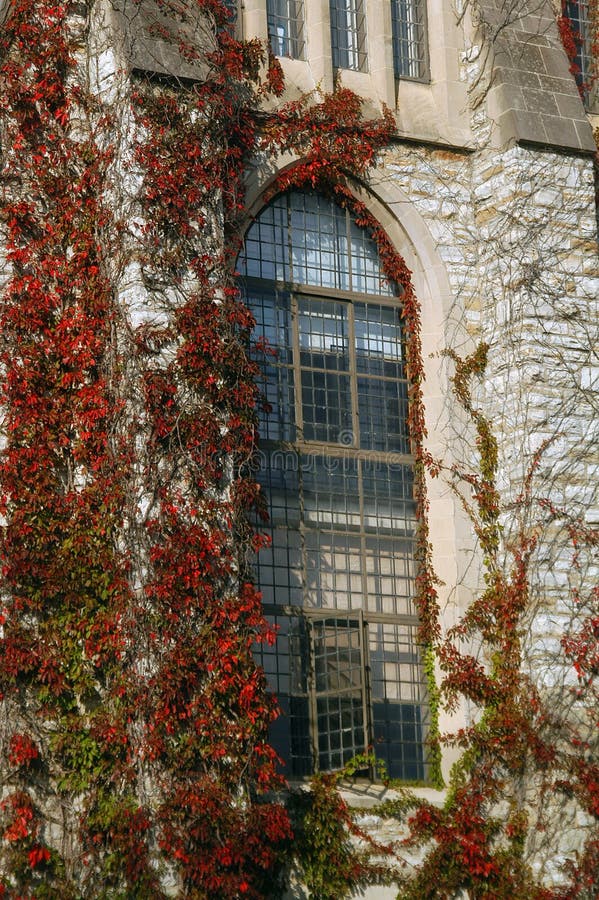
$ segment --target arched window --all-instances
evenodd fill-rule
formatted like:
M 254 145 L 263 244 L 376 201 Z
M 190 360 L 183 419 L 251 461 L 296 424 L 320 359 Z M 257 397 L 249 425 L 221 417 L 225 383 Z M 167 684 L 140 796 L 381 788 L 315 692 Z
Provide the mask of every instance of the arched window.
M 425 744 L 427 712 L 425 685 L 417 642 L 417 618 L 413 600 L 415 580 L 413 466 L 407 429 L 407 393 L 399 290 L 383 275 L 376 246 L 366 231 L 356 226 L 348 212 L 315 192 L 291 191 L 270 202 L 249 229 L 239 264 L 248 301 L 256 317 L 256 348 L 264 374 L 264 392 L 271 410 L 263 414 L 260 479 L 269 501 L 271 546 L 259 553 L 258 577 L 266 612 L 280 628 L 276 647 L 263 649 L 263 665 L 284 712 L 274 725 L 271 740 L 294 776 L 335 769 L 369 746 L 386 762 L 392 777 L 426 779 Z

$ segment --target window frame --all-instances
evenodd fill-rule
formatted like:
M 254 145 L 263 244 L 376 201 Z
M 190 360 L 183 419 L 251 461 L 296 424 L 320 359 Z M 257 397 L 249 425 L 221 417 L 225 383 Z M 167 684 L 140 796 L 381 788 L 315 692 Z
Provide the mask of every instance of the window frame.
M 362 660 L 360 672 L 360 688 L 362 695 L 364 738 L 361 752 L 372 746 L 375 738 L 375 720 L 381 721 L 380 709 L 388 707 L 399 722 L 403 733 L 404 715 L 413 714 L 415 738 L 412 743 L 414 758 L 409 760 L 406 740 L 401 743 L 400 752 L 392 758 L 391 739 L 383 738 L 392 764 L 415 767 L 405 779 L 426 782 L 428 774 L 426 739 L 429 711 L 425 675 L 416 638 L 419 621 L 413 602 L 414 587 L 417 571 L 413 553 L 405 549 L 414 545 L 416 525 L 415 508 L 412 518 L 404 518 L 405 530 L 400 533 L 391 512 L 389 531 L 378 526 L 370 531 L 363 517 L 357 530 L 343 529 L 338 520 L 334 520 L 334 506 L 330 528 L 300 515 L 297 527 L 287 525 L 288 505 L 284 507 L 285 524 L 281 526 L 273 515 L 271 526 L 274 538 L 278 526 L 284 539 L 287 534 L 297 534 L 301 548 L 300 579 L 294 593 L 301 597 L 299 603 L 274 603 L 265 598 L 264 609 L 266 616 L 301 621 L 308 636 L 316 621 L 357 621 L 362 637 Z M 411 469 L 407 485 L 412 486 L 414 456 L 410 439 L 406 432 L 404 451 L 383 449 L 368 449 L 360 446 L 358 377 L 358 352 L 353 327 L 347 331 L 351 332 L 352 350 L 348 354 L 351 385 L 352 442 L 334 443 L 329 440 L 306 438 L 301 429 L 303 418 L 299 312 L 301 300 L 307 298 L 317 302 L 329 300 L 346 306 L 353 316 L 357 304 L 391 310 L 397 317 L 397 327 L 402 336 L 400 353 L 401 375 L 388 379 L 394 384 L 403 384 L 408 387 L 405 372 L 405 337 L 401 328 L 401 299 L 398 291 L 378 280 L 380 293 L 359 291 L 276 279 L 276 274 L 283 272 L 292 279 L 297 265 L 292 248 L 291 229 L 292 212 L 289 201 L 286 206 L 279 205 L 265 221 L 265 228 L 287 232 L 287 245 L 282 241 L 283 252 L 274 242 L 269 253 L 262 254 L 262 242 L 255 235 L 251 258 L 262 275 L 264 266 L 273 266 L 274 278 L 243 275 L 242 281 L 249 299 L 256 295 L 268 304 L 271 296 L 274 309 L 278 309 L 275 298 L 280 295 L 289 305 L 284 307 L 290 320 L 283 326 L 277 313 L 267 320 L 273 328 L 285 330 L 285 357 L 280 366 L 286 370 L 285 391 L 296 430 L 282 433 L 275 427 L 274 435 L 261 440 L 261 449 L 266 452 L 291 452 L 296 454 L 298 472 L 301 460 L 321 457 L 343 459 L 349 457 L 358 472 L 358 492 L 360 509 L 367 507 L 363 498 L 365 470 L 368 465 L 378 466 L 390 462 Z M 293 694 L 290 687 L 285 696 L 290 716 L 289 757 L 292 777 L 304 777 L 320 769 L 322 749 L 319 742 L 319 697 L 313 674 L 306 676 L 303 693 Z M 359 605 L 354 605 L 354 595 L 350 592 L 347 606 L 339 606 L 336 599 L 329 605 L 306 605 L 310 592 L 307 581 L 310 569 L 308 563 L 310 551 L 318 564 L 320 552 L 343 555 L 343 539 L 350 548 L 345 558 L 352 561 L 352 552 L 357 552 L 360 563 L 361 588 L 356 593 Z M 392 664 L 384 662 L 389 644 L 384 632 L 385 628 L 395 630 L 396 664 L 399 672 L 400 656 L 407 657 L 407 667 L 412 676 L 408 681 L 389 679 L 383 676 L 372 681 L 371 645 L 376 646 L 382 672 Z M 355 277 L 365 286 L 376 281 L 376 277 L 368 268 L 368 246 L 355 243 L 357 237 L 351 230 L 352 220 L 348 211 L 335 206 L 345 217 L 348 267 L 352 265 L 352 238 L 357 249 Z M 300 719 L 308 713 L 308 734 L 298 740 L 299 751 L 294 757 L 292 727 L 294 697 L 304 704 L 304 713 L 298 714 Z M 369 589 L 369 580 L 407 586 L 403 594 L 379 594 Z M 272 586 L 277 584 L 275 556 L 282 546 L 275 540 L 272 547 L 273 569 L 269 576 Z M 306 739 L 310 747 L 310 766 L 301 750 Z M 293 681 L 293 664 L 289 655 L 288 685 Z M 383 323 L 385 319 L 381 316 L 381 339 L 383 346 L 381 359 L 385 359 Z M 305 503 L 304 487 L 298 487 L 298 503 Z M 414 499 L 401 493 L 407 511 Z M 300 262 L 298 267 L 308 275 L 310 270 L 307 263 Z M 276 668 L 275 678 L 286 677 L 283 669 Z M 398 421 L 407 423 L 407 396 L 404 414 Z M 389 479 L 390 503 L 393 508 L 393 489 Z M 332 277 L 325 266 L 320 277 Z M 384 610 L 384 605 L 393 602 L 393 611 Z M 274 654 L 263 650 L 262 661 Z M 377 601 L 371 607 L 367 599 L 372 596 Z M 375 372 L 372 379 L 381 381 L 381 376 Z M 289 383 L 292 387 L 293 400 L 289 399 Z M 308 638 L 311 656 L 315 651 Z M 265 207 L 254 221 L 259 222 Z M 369 770 L 368 775 L 372 779 L 376 774 Z M 309 207 L 304 205 L 302 209 L 306 215 Z M 313 546 L 309 540 L 310 534 L 314 540 Z M 274 471 L 267 466 L 266 472 Z
M 267 33 L 270 47 L 273 54 L 278 57 L 302 60 L 306 60 L 305 15 L 305 5 L 304 0 L 266 0 Z M 276 8 L 286 6 L 286 12 L 282 13 Z M 282 29 L 282 34 L 276 34 L 278 29 Z
M 329 0 L 330 28 L 330 40 L 333 69 L 363 72 L 368 72 L 367 29 L 366 0 Z M 341 22 L 344 15 L 345 23 Z
M 573 61 L 579 70 L 574 76 L 586 110 L 591 111 L 597 108 L 599 97 L 597 84 L 598 78 L 597 64 L 594 58 L 593 49 L 593 23 L 591 19 L 588 0 L 565 0 L 563 7 L 563 15 L 569 21 L 577 47 L 577 54 Z
M 425 83 L 430 83 L 430 69 L 428 27 L 428 13 L 426 0 L 391 0 L 392 55 L 394 76 L 396 81 L 411 81 Z M 402 5 L 406 7 L 410 6 L 416 13 L 416 22 L 402 22 L 400 12 Z M 405 24 L 406 28 L 415 29 L 418 33 L 412 35 L 402 36 L 400 32 L 400 27 Z M 411 72 L 410 68 L 418 67 L 418 73 Z M 405 46 L 408 50 L 407 54 L 402 51 Z

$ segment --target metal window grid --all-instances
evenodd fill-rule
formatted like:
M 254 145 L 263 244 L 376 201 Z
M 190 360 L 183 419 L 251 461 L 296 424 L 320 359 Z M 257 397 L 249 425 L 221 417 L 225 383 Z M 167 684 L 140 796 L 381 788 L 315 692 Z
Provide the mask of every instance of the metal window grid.
M 393 62 L 396 79 L 408 79 L 422 81 L 428 80 L 429 72 L 426 9 L 426 0 L 391 0 Z
M 425 750 L 428 710 L 415 624 L 373 620 L 361 612 L 323 616 L 310 611 L 276 610 L 267 616 L 278 630 L 277 647 L 261 647 L 261 659 L 269 684 L 278 697 L 284 714 L 276 720 L 271 739 L 276 751 L 288 762 L 290 775 L 301 776 L 317 771 L 340 769 L 352 757 L 373 747 L 378 758 L 384 760 L 391 777 L 425 781 L 427 766 Z
M 357 226 L 347 210 L 343 210 L 332 201 L 314 192 L 290 191 L 277 197 L 260 214 L 248 231 L 238 266 L 241 275 L 266 281 L 316 287 L 334 291 L 331 296 L 339 296 L 339 291 L 374 296 L 394 297 L 398 293 L 396 287 L 390 284 L 383 272 L 375 242 L 366 230 Z
M 304 5 L 303 0 L 267 0 L 267 23 L 269 40 L 272 52 L 278 56 L 299 59 L 305 59 L 304 16 Z
M 335 68 L 365 71 L 367 62 L 365 0 L 330 0 L 330 13 L 332 56 L 333 66 Z
M 256 334 L 271 346 L 258 345 L 257 356 L 267 372 L 266 394 L 273 411 L 265 417 L 259 477 L 270 505 L 270 546 L 259 553 L 257 571 L 265 608 L 280 628 L 277 646 L 261 648 L 263 667 L 284 711 L 273 727 L 271 740 L 296 777 L 321 769 L 335 769 L 373 743 L 394 777 L 419 780 L 426 777 L 425 743 L 427 723 L 426 687 L 417 642 L 418 619 L 413 600 L 415 582 L 413 468 L 407 425 L 407 385 L 400 304 L 394 287 L 385 280 L 373 240 L 350 220 L 346 212 L 319 195 L 291 192 L 270 204 L 250 229 L 238 268 L 245 274 L 246 295 L 257 321 Z

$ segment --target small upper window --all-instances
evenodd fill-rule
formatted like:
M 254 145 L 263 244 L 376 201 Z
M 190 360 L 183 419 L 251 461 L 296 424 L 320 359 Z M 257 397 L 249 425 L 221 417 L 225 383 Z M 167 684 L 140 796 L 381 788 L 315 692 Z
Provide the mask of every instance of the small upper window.
M 428 61 L 426 7 L 425 0 L 391 0 L 393 59 L 395 76 L 397 79 L 428 80 Z
M 301 59 L 305 59 L 304 16 L 304 7 L 303 0 L 267 0 L 267 21 L 270 46 L 273 53 L 277 56 Z
M 365 72 L 367 59 L 366 48 L 366 33 L 365 4 L 364 0 L 330 0 L 331 36 L 333 67 L 339 69 L 347 69 Z
M 589 6 L 589 0 L 564 0 L 562 5 L 563 16 L 569 20 L 577 49 L 576 55 L 573 61 L 575 79 L 584 102 L 587 107 L 590 103 L 594 83 L 598 78 L 593 56 L 593 28 Z

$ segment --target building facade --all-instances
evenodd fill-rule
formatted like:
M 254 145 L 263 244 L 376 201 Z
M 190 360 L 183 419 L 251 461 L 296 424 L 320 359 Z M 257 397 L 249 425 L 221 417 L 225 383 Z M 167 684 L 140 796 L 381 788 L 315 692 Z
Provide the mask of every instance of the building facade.
M 518 4 L 509 14 L 498 4 L 465 5 L 459 16 L 447 3 L 401 2 L 388 4 L 247 4 L 241 17 L 242 33 L 268 39 L 286 74 L 288 97 L 341 83 L 365 97 L 372 111 L 387 103 L 397 116 L 398 134 L 365 185 L 355 186 L 408 263 L 421 304 L 428 445 L 434 455 L 450 461 L 469 457 L 441 353 L 448 347 L 465 354 L 481 339 L 492 348 L 480 400 L 497 430 L 506 504 L 515 497 L 535 451 L 554 434 L 544 475 L 559 505 L 572 503 L 594 522 L 596 455 L 590 435 L 594 414 L 597 272 L 592 88 L 580 94 L 562 46 L 552 6 Z M 258 326 L 282 354 L 280 364 L 269 364 L 267 395 L 274 411 L 264 422 L 265 479 L 272 499 L 273 543 L 259 565 L 266 603 L 305 609 L 307 625 L 297 626 L 277 613 L 285 648 L 266 662 L 279 694 L 292 708 L 279 727 L 288 730 L 281 740 L 299 775 L 318 765 L 331 769 L 364 743 L 386 747 L 382 754 L 394 776 L 426 780 L 426 759 L 415 748 L 426 735 L 426 692 L 414 645 L 415 612 L 409 604 L 415 578 L 409 539 L 414 535 L 409 446 L 405 434 L 407 389 L 401 375 L 399 320 L 392 317 L 402 301 L 381 278 L 374 249 L 325 198 L 296 194 L 263 205 L 269 174 L 250 181 L 250 220 L 241 265 L 250 298 L 256 296 Z M 469 525 L 457 500 L 437 482 L 430 482 L 430 530 L 435 570 L 446 586 L 443 604 L 449 626 L 476 586 Z M 567 612 L 554 607 L 537 617 L 532 651 L 540 680 L 547 679 L 554 660 L 542 652 L 561 635 Z M 577 29 L 587 29 L 578 49 L 580 73 L 591 70 L 589 18 L 580 25 L 569 10 Z M 341 646 L 348 670 L 339 674 Z
M 427 0 L 247 0 L 231 14 L 237 36 L 264 42 L 279 61 L 287 84 L 282 98 L 265 101 L 265 114 L 284 101 L 345 86 L 363 97 L 367 117 L 390 108 L 398 129 L 367 178 L 351 185 L 408 266 L 421 309 L 426 449 L 444 464 L 448 478 L 428 478 L 428 530 L 444 630 L 454 627 L 480 589 L 484 562 L 466 509 L 451 487 L 454 472 L 476 468 L 475 438 L 454 396 L 447 350 L 466 357 L 481 341 L 489 346 L 487 366 L 474 399 L 491 423 L 498 443 L 498 474 L 506 548 L 516 527 L 511 517 L 534 461 L 532 495 L 572 511 L 591 527 L 598 523 L 599 262 L 597 240 L 597 188 L 593 128 L 599 124 L 593 53 L 593 6 L 584 0 L 565 4 L 563 14 L 575 25 L 577 54 L 572 73 L 551 1 Z M 283 713 L 272 726 L 271 740 L 292 780 L 337 769 L 372 746 L 393 779 L 417 784 L 420 795 L 441 806 L 446 792 L 431 784 L 428 739 L 432 721 L 429 685 L 418 637 L 414 448 L 408 427 L 408 392 L 401 290 L 387 278 L 373 237 L 331 198 L 311 189 L 271 195 L 276 176 L 297 161 L 289 154 L 265 165 L 259 160 L 248 170 L 245 229 L 237 265 L 242 289 L 269 349 L 255 350 L 264 375 L 258 477 L 269 506 L 269 543 L 255 564 L 266 613 L 279 630 L 276 643 L 261 650 L 261 661 Z M 170 82 L 200 80 L 205 59 L 182 59 L 164 33 L 170 26 L 159 3 L 97 4 L 90 59 L 98 89 L 108 98 L 116 83 L 142 72 Z M 573 677 L 560 658 L 560 641 L 575 615 L 564 597 L 570 578 L 570 560 L 557 538 L 539 550 L 537 585 L 523 639 L 527 669 L 538 689 L 563 693 Z M 532 864 L 551 880 L 588 825 L 582 815 L 554 842 L 531 851 Z M 397 838 L 392 825 L 368 813 L 381 793 L 371 771 L 345 796 L 364 810 L 365 822 L 379 837 Z M 134 327 L 148 321 L 147 285 L 133 263 L 121 277 L 122 297 Z M 470 723 L 477 714 L 465 704 L 451 713 L 441 710 L 435 726 L 443 733 Z M 210 43 L 210 32 L 201 16 L 185 25 L 186 35 L 201 48 Z M 441 759 L 447 782 L 456 753 L 446 748 Z M 388 896 L 381 887 L 366 896 Z
M 560 38 L 556 13 L 550 2 L 448 4 L 442 0 L 249 0 L 232 12 L 237 36 L 267 43 L 285 72 L 285 94 L 270 105 L 343 86 L 364 97 L 367 117 L 389 107 L 397 121 L 397 135 L 380 157 L 368 180 L 353 187 L 407 263 L 421 307 L 427 449 L 447 465 L 474 466 L 472 433 L 452 393 L 447 348 L 465 357 L 481 340 L 489 345 L 489 362 L 476 399 L 493 425 L 499 445 L 499 484 L 505 509 L 515 502 L 535 454 L 546 445 L 533 490 L 595 525 L 597 521 L 598 270 L 592 29 L 588 4 L 571 4 L 563 11 L 578 36 L 573 70 Z M 247 229 L 238 263 L 243 289 L 270 350 L 260 357 L 269 412 L 263 415 L 259 478 L 269 501 L 271 545 L 259 555 L 258 576 L 266 611 L 279 630 L 278 642 L 260 657 L 283 711 L 270 736 L 292 779 L 338 767 L 373 745 L 392 777 L 421 784 L 420 794 L 441 804 L 445 793 L 430 787 L 427 742 L 430 714 L 415 608 L 413 457 L 407 426 L 407 395 L 400 292 L 385 279 L 374 241 L 331 199 L 307 190 L 270 197 L 269 187 L 294 158 L 282 157 L 278 166 L 249 168 L 247 191 Z M 480 587 L 482 563 L 468 515 L 443 479 L 429 479 L 429 532 L 444 629 L 455 625 Z M 558 660 L 560 639 L 571 623 L 572 611 L 562 600 L 570 564 L 557 543 L 548 545 L 539 566 L 537 592 L 528 624 L 526 656 L 535 683 L 550 690 L 562 690 L 572 677 Z M 161 8 L 143 4 L 132 15 L 126 4 L 115 18 L 131 68 L 194 79 L 199 71 L 181 60 L 154 28 L 163 22 Z M 469 722 L 472 713 L 465 707 L 453 716 L 440 712 L 441 733 Z M 349 799 L 367 810 L 379 793 L 360 787 Z M 539 851 L 538 868 L 560 868 L 552 852 Z M 441 766 L 448 779 L 455 754 L 446 749 Z M 505 541 L 509 545 L 510 517 L 505 514 Z

